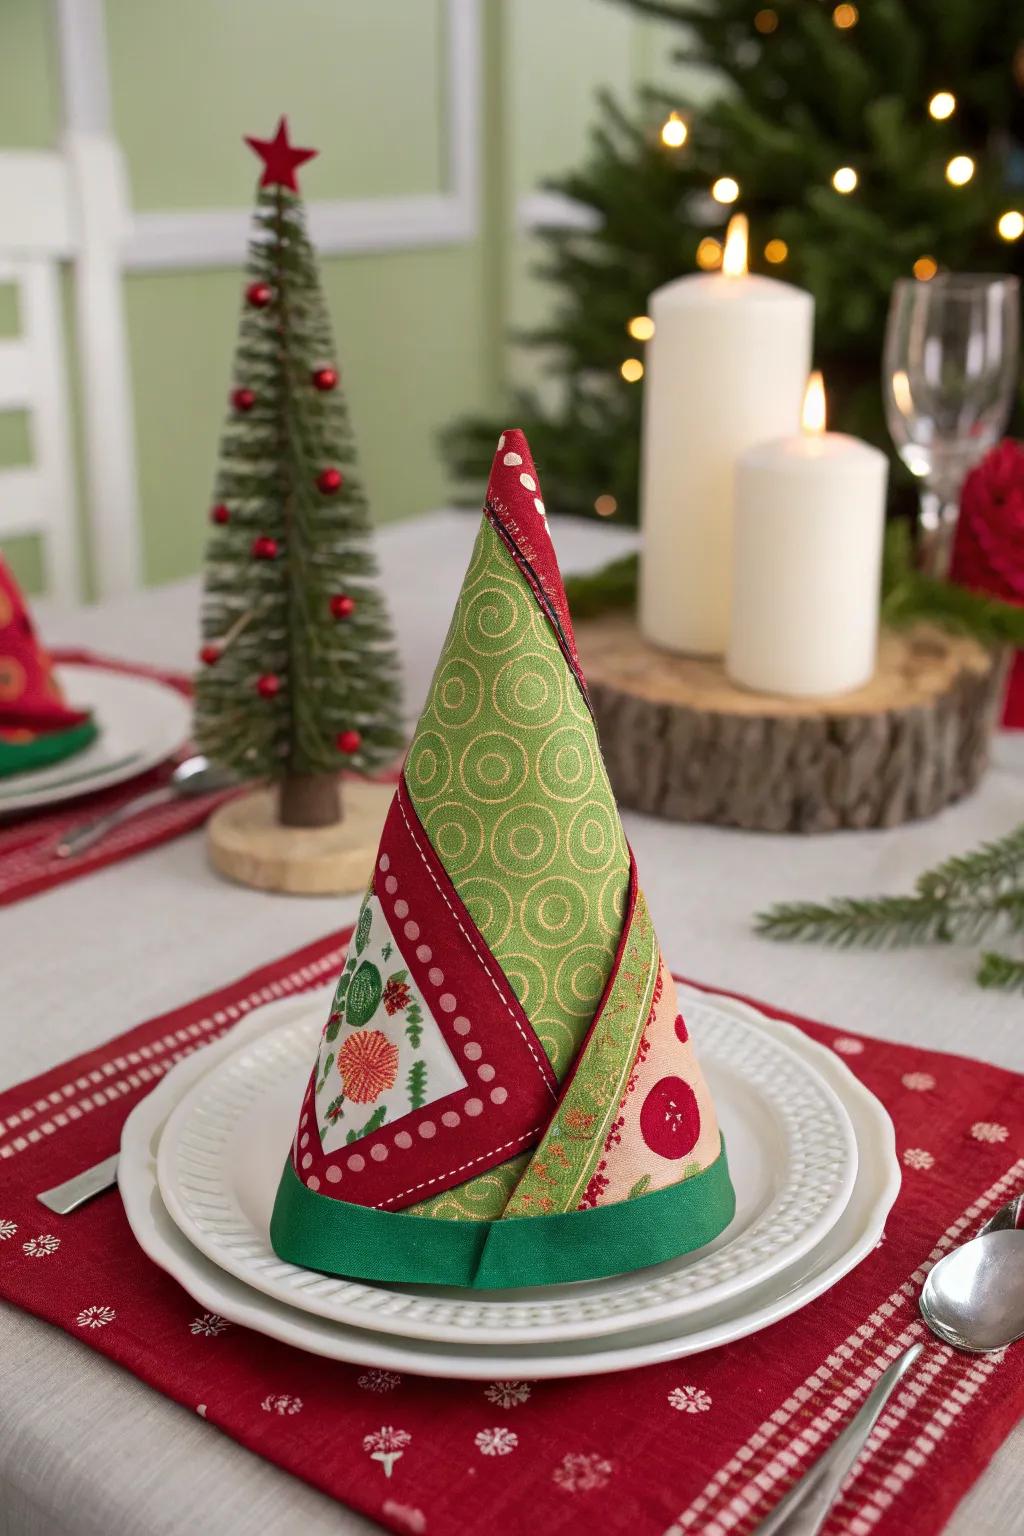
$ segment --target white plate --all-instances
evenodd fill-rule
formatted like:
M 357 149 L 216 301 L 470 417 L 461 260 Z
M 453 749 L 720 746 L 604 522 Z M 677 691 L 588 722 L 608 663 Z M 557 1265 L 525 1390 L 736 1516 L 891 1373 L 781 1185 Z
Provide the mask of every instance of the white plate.
M 839 1059 L 789 1026 L 765 1018 L 762 1027 L 817 1066 L 849 1111 L 858 1146 L 858 1177 L 849 1203 L 837 1224 L 811 1254 L 743 1297 L 693 1316 L 684 1327 L 665 1323 L 601 1340 L 504 1352 L 501 1347 L 438 1346 L 415 1340 L 390 1339 L 318 1319 L 263 1296 L 227 1274 L 196 1251 L 166 1214 L 155 1176 L 160 1135 L 169 1113 L 195 1080 L 244 1041 L 301 1014 L 307 999 L 288 999 L 251 1014 L 223 1040 L 182 1061 L 130 1114 L 122 1135 L 119 1182 L 129 1224 L 145 1254 L 180 1283 L 199 1306 L 232 1322 L 325 1358 L 419 1374 L 458 1379 L 489 1380 L 523 1377 L 542 1379 L 600 1374 L 685 1357 L 752 1334 L 795 1312 L 826 1291 L 873 1251 L 901 1184 L 892 1123 L 878 1100 L 854 1078 Z
M 191 728 L 191 703 L 171 687 L 152 678 L 125 675 L 94 666 L 66 664 L 54 669 L 70 707 L 92 710 L 100 735 L 89 747 L 45 769 L 0 778 L 0 811 L 7 813 L 59 803 L 106 788 L 136 776 L 169 758 L 188 740 Z
M 796 1261 L 834 1227 L 849 1199 L 856 1173 L 857 1151 L 851 1123 L 836 1094 L 807 1060 L 714 997 L 694 993 L 685 998 L 686 1019 L 722 1124 L 737 1198 L 737 1213 L 723 1235 L 697 1252 L 633 1273 L 564 1285 L 481 1292 L 457 1287 L 390 1285 L 332 1277 L 279 1259 L 268 1241 L 271 1210 L 322 1027 L 325 1006 L 311 1004 L 303 1015 L 240 1047 L 189 1090 L 169 1119 L 159 1147 L 158 1178 L 165 1207 L 191 1243 L 230 1274 L 283 1303 L 350 1326 L 451 1343 L 531 1344 L 598 1336 L 666 1319 L 679 1319 L 746 1290 Z

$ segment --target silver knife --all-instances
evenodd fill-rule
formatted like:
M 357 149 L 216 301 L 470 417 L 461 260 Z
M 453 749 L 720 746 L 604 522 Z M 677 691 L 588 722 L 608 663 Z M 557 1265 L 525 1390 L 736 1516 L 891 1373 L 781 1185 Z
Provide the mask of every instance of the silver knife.
M 114 1186 L 116 1182 L 118 1155 L 114 1155 L 83 1171 L 66 1182 L 38 1194 L 36 1198 L 45 1206 L 56 1214 L 66 1215 L 97 1195 Z
M 923 1345 L 919 1343 L 909 1347 L 885 1370 L 853 1419 L 832 1445 L 793 1486 L 771 1512 L 755 1529 L 751 1536 L 817 1536 L 843 1484 L 890 1397 L 923 1350 Z

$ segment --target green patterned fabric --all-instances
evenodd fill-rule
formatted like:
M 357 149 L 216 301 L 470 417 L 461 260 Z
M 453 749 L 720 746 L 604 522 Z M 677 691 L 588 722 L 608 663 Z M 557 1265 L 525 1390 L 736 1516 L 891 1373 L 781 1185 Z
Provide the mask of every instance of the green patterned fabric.
M 407 764 L 406 777 L 415 808 L 454 885 L 514 989 L 560 1080 L 573 1062 L 605 986 L 620 936 L 629 876 L 629 855 L 588 707 L 566 663 L 550 625 L 497 533 L 485 518 Z
M 582 1056 L 559 1108 L 523 1174 L 503 1214 L 522 1219 L 544 1208 L 570 1211 L 579 1205 L 603 1150 L 611 1122 L 622 1099 L 644 1027 L 650 1013 L 659 967 L 659 947 L 643 894 L 639 894 L 619 970 L 602 1013 L 601 1027 Z

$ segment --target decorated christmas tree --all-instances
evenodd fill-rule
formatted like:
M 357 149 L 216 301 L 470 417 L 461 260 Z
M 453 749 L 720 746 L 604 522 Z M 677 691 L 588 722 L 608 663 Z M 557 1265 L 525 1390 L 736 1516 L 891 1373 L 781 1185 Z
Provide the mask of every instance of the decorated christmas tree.
M 552 503 L 563 510 L 636 522 L 644 343 L 652 332 L 645 305 L 652 290 L 687 271 L 719 266 L 726 221 L 736 208 L 750 216 L 751 266 L 811 290 L 816 302 L 816 361 L 829 382 L 830 424 L 888 448 L 879 384 L 883 330 L 892 283 L 902 275 L 927 281 L 940 270 L 1024 273 L 1024 23 L 1021 9 L 1002 0 L 842 0 L 625 0 L 634 11 L 678 28 L 679 90 L 646 92 L 630 107 L 600 96 L 587 163 L 548 185 L 577 205 L 571 226 L 541 231 L 544 257 L 538 272 L 552 284 L 551 320 L 525 339 L 562 388 L 521 392 L 513 408 L 544 464 Z M 476 493 L 486 474 L 498 420 L 469 419 L 454 426 L 445 443 L 451 470 Z M 909 476 L 897 465 L 890 483 L 906 494 Z M 697 80 L 704 84 L 699 105 L 688 94 Z
M 367 501 L 355 468 L 355 449 L 333 353 L 331 331 L 295 172 L 317 152 L 291 145 L 283 117 L 272 140 L 246 139 L 264 164 L 256 201 L 228 417 L 221 444 L 207 555 L 195 730 L 201 751 L 241 775 L 280 783 L 279 819 L 286 826 L 311 827 L 335 824 L 340 815 L 339 773 L 344 767 L 367 773 L 391 761 L 402 742 L 397 661 L 385 604 L 376 588 Z

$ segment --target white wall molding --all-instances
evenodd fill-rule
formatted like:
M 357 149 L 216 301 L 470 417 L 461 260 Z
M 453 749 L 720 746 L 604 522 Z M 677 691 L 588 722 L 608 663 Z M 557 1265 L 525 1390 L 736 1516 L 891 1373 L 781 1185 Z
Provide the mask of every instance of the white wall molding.
M 311 235 L 320 256 L 360 254 L 460 244 L 476 238 L 479 221 L 479 160 L 481 57 L 479 0 L 445 0 L 445 139 L 448 186 L 440 192 L 374 199 L 340 199 L 310 202 L 306 205 Z M 121 251 L 126 269 L 151 271 L 234 266 L 244 261 L 251 220 L 250 207 L 144 211 L 134 215 Z M 60 0 L 72 9 L 81 0 Z

